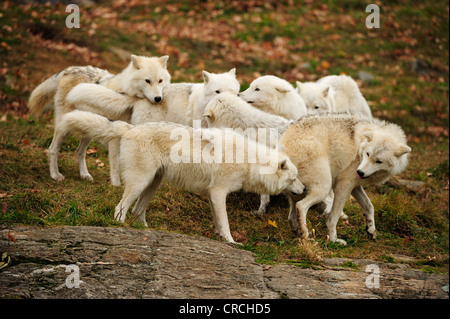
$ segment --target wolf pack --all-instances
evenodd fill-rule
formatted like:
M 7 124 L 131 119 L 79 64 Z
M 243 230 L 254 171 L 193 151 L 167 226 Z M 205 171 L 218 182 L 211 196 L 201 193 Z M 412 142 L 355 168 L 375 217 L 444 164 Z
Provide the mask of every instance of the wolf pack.
M 336 227 L 340 218 L 348 218 L 342 210 L 350 195 L 361 205 L 365 218 L 367 235 L 374 240 L 376 235 L 373 205 L 364 190 L 365 186 L 382 183 L 405 170 L 411 150 L 403 130 L 398 125 L 373 117 L 369 106 L 355 81 L 348 75 L 333 75 L 324 77 L 315 82 L 296 82 L 296 88 L 284 79 L 271 75 L 264 75 L 254 79 L 247 89 L 241 92 L 235 68 L 223 73 L 202 72 L 203 83 L 172 83 L 167 67 L 169 56 L 153 57 L 131 55 L 131 62 L 118 75 L 92 66 L 71 66 L 55 74 L 36 87 L 30 96 L 28 106 L 32 115 L 40 115 L 49 104 L 54 106 L 54 133 L 48 154 L 50 177 L 57 181 L 65 179 L 58 169 L 58 154 L 67 135 L 75 135 L 81 138 L 77 151 L 80 176 L 84 180 L 93 181 L 86 164 L 86 150 L 93 139 L 103 143 L 108 147 L 111 184 L 124 187 L 123 195 L 114 212 L 114 219 L 124 222 L 132 204 L 131 218 L 147 226 L 145 213 L 161 182 L 165 180 L 189 192 L 206 194 L 209 199 L 215 230 L 226 242 L 235 243 L 230 230 L 226 205 L 227 194 L 240 190 L 260 194 L 260 205 L 255 214 L 263 216 L 267 211 L 271 195 L 284 194 L 289 202 L 289 224 L 293 232 L 303 240 L 309 237 L 307 214 L 312 206 L 323 202 L 329 241 L 347 244 L 337 236 Z M 176 160 L 181 151 L 183 160 Z

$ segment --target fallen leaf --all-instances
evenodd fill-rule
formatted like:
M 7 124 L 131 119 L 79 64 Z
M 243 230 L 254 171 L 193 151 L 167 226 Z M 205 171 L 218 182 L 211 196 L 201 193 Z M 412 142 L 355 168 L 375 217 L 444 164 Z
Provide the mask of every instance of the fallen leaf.
M 5 237 L 9 239 L 7 240 L 14 242 L 15 244 L 15 238 L 12 234 L 8 233 L 9 234 L 5 234 Z
M 96 163 L 98 167 L 104 167 L 105 165 L 106 164 L 101 161 L 102 160 L 96 159 L 95 162 Z
M 277 224 L 276 221 L 271 221 L 273 220 L 268 219 L 268 224 L 276 228 L 277 228 Z
M 93 148 L 91 148 L 87 150 L 86 154 L 89 154 L 87 155 L 92 154 L 93 154 L 99 151 L 97 150 L 99 149 Z
M 321 67 L 324 69 L 326 69 L 330 68 L 330 63 L 327 61 L 322 61 L 321 63 Z

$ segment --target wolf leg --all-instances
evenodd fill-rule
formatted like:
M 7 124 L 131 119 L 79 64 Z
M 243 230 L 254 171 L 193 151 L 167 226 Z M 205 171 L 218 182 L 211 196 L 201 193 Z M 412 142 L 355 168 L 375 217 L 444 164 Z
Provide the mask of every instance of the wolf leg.
M 49 167 L 51 178 L 57 181 L 61 181 L 64 180 L 64 176 L 59 172 L 58 165 L 58 155 L 62 144 L 69 133 L 62 130 L 55 126 L 54 135 L 51 144 L 49 148 L 48 156 L 49 162 Z
M 145 213 L 147 205 L 151 201 L 155 194 L 162 180 L 164 175 L 162 171 L 158 171 L 155 176 L 152 182 L 147 186 L 143 192 L 139 197 L 135 206 L 133 209 L 132 213 L 138 222 L 143 224 L 147 227 L 148 225 L 145 218 Z
M 129 175 L 128 181 L 125 181 L 125 188 L 124 193 L 121 200 L 117 206 L 116 205 L 114 216 L 117 221 L 124 222 L 128 211 L 133 202 L 140 196 L 142 197 L 146 197 L 145 190 L 152 184 L 156 174 L 157 168 L 149 171 L 144 172 L 138 171 L 128 173 Z M 140 204 L 140 207 L 143 203 L 144 199 Z
M 254 214 L 258 216 L 263 216 L 267 211 L 267 209 L 270 203 L 270 195 L 266 194 L 261 194 L 260 197 L 260 205 L 258 211 L 257 210 Z
M 359 187 L 354 188 L 351 193 L 353 196 L 361 206 L 363 208 L 363 212 L 366 219 L 366 231 L 370 239 L 376 239 L 376 233 L 374 215 L 374 209 L 373 205 L 365 192 L 361 186 L 357 186 Z
M 79 166 L 81 180 L 82 179 L 90 181 L 94 181 L 92 177 L 89 173 L 86 164 L 86 151 L 92 139 L 88 137 L 82 137 L 82 138 L 79 145 L 77 149 L 77 153 Z
M 215 222 L 216 231 L 222 238 L 231 243 L 235 243 L 231 235 L 227 214 L 226 207 L 226 202 L 227 192 L 223 190 L 219 189 L 214 189 L 209 191 L 209 199 L 213 216 L 214 224 Z
M 120 175 L 119 154 L 120 143 L 120 139 L 113 139 L 115 140 L 111 140 L 108 144 L 108 153 L 110 165 L 110 174 L 111 182 L 113 186 L 121 186 Z
M 329 237 L 331 242 L 338 242 L 346 246 L 346 241 L 337 238 L 336 226 L 342 211 L 348 198 L 349 198 L 352 187 L 351 183 L 343 181 L 338 180 L 333 188 L 334 192 L 334 199 L 332 208 L 329 216 L 326 222 Z

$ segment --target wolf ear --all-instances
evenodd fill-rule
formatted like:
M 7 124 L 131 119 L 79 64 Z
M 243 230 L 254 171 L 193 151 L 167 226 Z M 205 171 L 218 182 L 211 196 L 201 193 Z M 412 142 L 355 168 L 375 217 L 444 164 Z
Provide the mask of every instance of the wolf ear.
M 228 73 L 235 76 L 236 74 L 236 68 L 232 68 L 234 69 L 231 69 Z
M 364 133 L 363 131 L 363 135 L 367 140 L 369 143 L 372 139 L 373 135 L 371 131 L 365 131 Z
M 289 86 L 285 85 L 278 85 L 274 87 L 276 88 L 275 89 L 279 92 L 285 94 L 291 91 L 291 88 Z
M 403 155 L 411 152 L 411 148 L 410 147 L 406 145 L 402 145 L 399 150 L 398 149 L 396 153 L 395 151 L 395 155 L 398 157 L 401 157 Z
M 205 85 L 207 83 L 208 83 L 210 77 L 210 73 L 204 70 L 203 69 L 202 73 Z
M 280 162 L 279 167 L 281 170 L 286 170 L 287 168 L 287 161 L 285 158 L 284 160 Z
M 327 86 L 327 87 L 322 93 L 325 98 L 327 97 L 329 92 L 330 86 Z
M 297 91 L 299 93 L 300 93 L 302 84 L 300 81 L 296 81 Z
M 215 121 L 213 120 L 215 119 L 213 111 L 211 109 L 207 109 L 209 110 L 206 110 L 202 116 L 203 118 L 208 119 L 211 121 Z
M 163 55 L 165 56 L 161 56 L 159 59 L 159 60 L 161 64 L 164 68 L 167 68 L 167 62 L 169 58 L 169 56 L 167 55 Z
M 136 69 L 140 69 L 139 61 L 139 57 L 135 55 L 131 55 L 131 60 L 133 65 Z

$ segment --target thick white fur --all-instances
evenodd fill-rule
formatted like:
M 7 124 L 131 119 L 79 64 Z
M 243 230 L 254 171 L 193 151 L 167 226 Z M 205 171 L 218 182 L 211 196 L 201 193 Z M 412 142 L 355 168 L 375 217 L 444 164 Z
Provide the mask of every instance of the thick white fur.
M 156 57 L 148 57 L 132 55 L 130 63 L 121 73 L 114 75 L 104 70 L 90 66 L 75 66 L 69 67 L 51 77 L 39 85 L 31 94 L 28 105 L 31 113 L 36 115 L 42 112 L 45 106 L 53 100 L 54 104 L 55 127 L 63 115 L 77 108 L 73 103 L 68 102 L 66 98 L 71 89 L 80 83 L 95 83 L 99 86 L 103 86 L 117 92 L 126 94 L 132 98 L 144 98 L 153 103 L 157 103 L 164 99 L 162 92 L 165 86 L 170 83 L 170 75 L 166 69 L 168 56 Z M 106 106 L 105 108 L 91 108 L 89 104 L 80 103 L 81 109 L 89 110 L 114 119 L 129 121 L 131 117 L 131 104 L 111 104 L 111 99 L 107 99 L 98 104 Z M 66 137 L 65 135 L 60 135 L 56 129 L 48 152 L 50 174 L 53 179 L 60 181 L 65 177 L 59 172 L 57 160 L 60 148 Z M 92 177 L 88 172 L 85 159 L 87 148 L 91 141 L 89 138 L 83 137 L 77 150 L 80 174 L 81 178 L 92 181 Z M 118 143 L 109 145 L 109 149 L 111 168 L 111 181 L 113 185 L 120 185 L 120 180 L 113 172 L 117 170 L 114 159 L 116 156 Z M 96 95 L 89 97 L 100 99 Z M 83 102 L 87 101 L 87 93 Z M 83 89 L 80 94 L 83 99 Z M 113 107 L 119 107 L 115 111 Z
M 247 160 L 242 163 L 226 163 L 206 162 L 202 159 L 200 163 L 194 163 L 192 151 L 190 153 L 190 163 L 175 163 L 171 156 L 176 145 L 180 143 L 190 148 L 194 134 L 206 134 L 212 136 L 219 133 L 223 138 L 223 142 L 221 157 L 229 150 L 234 151 L 241 146 L 246 145 L 243 151 L 246 155 L 251 148 L 261 148 L 261 152 L 266 152 L 266 146 L 248 140 L 246 144 L 241 140 L 246 138 L 239 134 L 229 134 L 223 135 L 223 131 L 211 129 L 195 130 L 189 127 L 170 123 L 150 123 L 134 126 L 122 121 L 111 122 L 104 117 L 89 112 L 75 111 L 65 115 L 57 125 L 57 129 L 65 134 L 74 133 L 105 141 L 120 138 L 120 168 L 123 181 L 125 187 L 123 196 L 115 210 L 115 218 L 123 222 L 131 205 L 137 200 L 133 213 L 138 220 L 146 225 L 145 212 L 147 204 L 151 200 L 163 178 L 189 191 L 208 194 L 216 230 L 220 236 L 230 242 L 234 242 L 230 232 L 226 208 L 226 200 L 227 194 L 241 189 L 248 192 L 278 194 L 286 189 L 298 193 L 302 193 L 304 188 L 297 177 L 297 169 L 283 152 L 270 152 L 278 166 L 274 174 L 261 174 L 261 169 L 267 164 L 251 163 Z M 202 149 L 206 146 L 211 146 L 217 151 L 216 144 L 219 140 L 202 138 Z M 177 140 L 172 134 L 178 130 L 189 133 L 187 140 Z
M 255 107 L 260 109 L 266 112 L 281 116 L 287 119 L 292 119 L 296 120 L 307 114 L 306 106 L 303 100 L 296 92 L 293 86 L 285 80 L 272 75 L 266 75 L 255 79 L 250 85 L 248 89 L 239 94 L 240 97 Z
M 369 237 L 375 238 L 374 208 L 362 187 L 367 185 L 383 183 L 392 176 L 401 172 L 406 168 L 411 148 L 407 146 L 405 134 L 400 127 L 394 124 L 377 120 L 369 120 L 364 117 L 353 115 L 311 115 L 303 118 L 295 124 L 291 125 L 283 134 L 279 142 L 285 145 L 287 155 L 298 168 L 299 178 L 308 190 L 306 196 L 297 202 L 290 195 L 290 207 L 289 222 L 294 231 L 298 231 L 305 240 L 308 236 L 308 230 L 306 224 L 306 215 L 311 206 L 320 202 L 333 190 L 334 194 L 333 206 L 327 220 L 328 235 L 331 241 L 338 241 L 345 244 L 344 240 L 337 238 L 336 227 L 340 214 L 347 200 L 351 194 L 363 208 L 366 221 L 366 229 Z
M 234 68 L 227 72 L 218 74 L 202 71 L 204 83 L 194 84 L 189 100 L 189 104 L 187 113 L 187 117 L 191 122 L 192 127 L 192 120 L 202 120 L 202 115 L 207 104 L 212 98 L 221 93 L 226 92 L 231 92 L 237 95 L 240 89 L 240 85 L 236 77 L 236 69 Z
M 252 106 L 239 97 L 229 92 L 220 94 L 209 102 L 203 115 L 204 127 L 226 128 L 241 129 L 245 131 L 246 135 L 256 140 L 258 136 L 256 131 L 248 130 L 249 129 L 258 129 L 260 128 L 273 129 L 274 134 L 267 130 L 264 140 L 266 145 L 273 148 L 278 147 L 279 139 L 289 125 L 293 124 L 293 120 L 288 120 L 283 117 L 262 111 Z M 265 214 L 270 203 L 270 196 L 266 194 L 262 194 L 258 211 L 254 213 L 260 216 Z M 330 194 L 324 201 L 326 207 L 323 216 L 328 216 L 332 208 L 333 194 L 331 191 Z M 348 218 L 343 212 L 341 218 Z
M 283 117 L 268 113 L 260 110 L 252 106 L 239 97 L 235 94 L 228 92 L 226 93 L 221 93 L 211 100 L 206 107 L 202 119 L 206 127 L 227 128 L 240 129 L 245 130 L 251 128 L 260 128 L 273 129 L 276 134 L 272 140 L 266 135 L 266 144 L 273 148 L 277 146 L 279 138 L 286 128 L 293 123 L 293 120 L 288 120 Z
M 204 127 L 228 128 L 241 129 L 247 136 L 256 140 L 258 136 L 256 131 L 248 130 L 261 128 L 268 129 L 273 129 L 273 131 L 267 130 L 264 139 L 266 145 L 272 148 L 278 147 L 278 141 L 284 131 L 294 121 L 288 120 L 283 117 L 268 113 L 254 107 L 239 97 L 229 92 L 220 94 L 211 100 L 206 107 L 203 116 Z M 254 213 L 260 216 L 264 215 L 270 202 L 270 195 L 266 194 L 261 194 L 260 201 L 260 208 Z
M 348 112 L 372 118 L 371 110 L 367 102 L 361 93 L 357 84 L 350 76 L 342 75 L 339 76 L 334 75 L 324 77 L 315 82 L 307 82 L 305 83 L 297 82 L 297 91 L 304 100 L 309 113 L 326 112 L 333 112 L 335 113 Z

